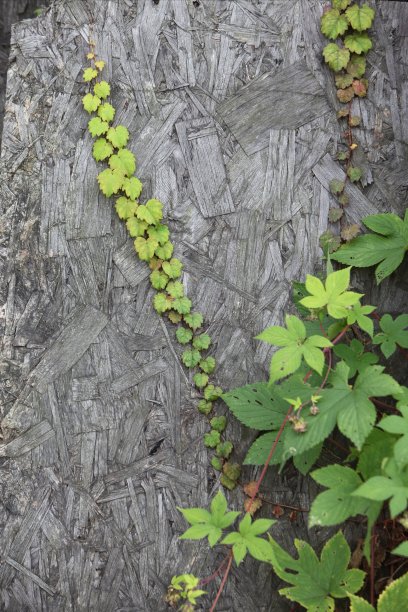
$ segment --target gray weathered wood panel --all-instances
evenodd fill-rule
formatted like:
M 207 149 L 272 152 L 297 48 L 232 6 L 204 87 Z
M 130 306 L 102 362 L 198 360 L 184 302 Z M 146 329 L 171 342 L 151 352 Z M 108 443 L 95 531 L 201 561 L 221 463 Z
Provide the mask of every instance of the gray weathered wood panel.
M 193 407 L 194 389 L 180 363 L 173 333 L 153 311 L 147 270 L 132 254 L 132 246 L 109 201 L 99 194 L 86 117 L 81 108 L 81 75 L 91 21 L 100 56 L 107 61 L 117 119 L 129 128 L 146 194 L 162 199 L 178 255 L 185 263 L 184 283 L 195 304 L 203 311 L 212 337 L 220 384 L 227 388 L 266 377 L 269 349 L 252 338 L 266 326 L 280 322 L 289 303 L 291 281 L 316 270 L 320 262 L 319 236 L 327 227 L 327 210 L 333 202 L 327 188 L 328 178 L 342 170 L 330 157 L 340 137 L 331 75 L 322 64 L 319 22 L 323 4 L 317 0 L 127 0 L 57 0 L 43 17 L 14 27 L 1 158 L 0 191 L 1 214 L 0 295 L 2 435 L 0 520 L 4 563 L 0 565 L 1 609 L 15 611 L 164 610 L 163 594 L 171 575 L 185 570 L 208 576 L 221 558 L 219 549 L 208 552 L 204 545 L 177 541 L 185 525 L 176 505 L 205 505 L 218 487 L 201 440 L 206 425 Z M 351 222 L 368 212 L 392 210 L 400 214 L 407 204 L 408 3 L 378 1 L 374 51 L 369 56 L 370 93 L 367 100 L 354 102 L 363 119 L 361 156 L 367 172 L 364 192 L 356 186 L 347 215 Z M 290 610 L 290 606 L 276 594 L 277 582 L 269 570 L 249 561 L 233 571 L 219 610 Z M 272 472 L 264 490 L 272 502 L 307 508 L 313 486 L 288 468 L 280 476 Z M 371 294 L 384 310 L 394 311 L 407 301 L 407 280 L 402 272 Z M 287 547 L 295 537 L 311 537 L 317 546 L 326 539 L 327 530 L 307 531 L 307 516 L 300 513 L 295 523 L 283 516 L 274 532 Z M 241 441 L 236 452 L 241 458 L 251 437 L 231 420 L 230 434 Z M 242 502 L 239 491 L 229 496 L 236 505 Z M 245 478 L 252 479 L 258 470 L 246 469 Z

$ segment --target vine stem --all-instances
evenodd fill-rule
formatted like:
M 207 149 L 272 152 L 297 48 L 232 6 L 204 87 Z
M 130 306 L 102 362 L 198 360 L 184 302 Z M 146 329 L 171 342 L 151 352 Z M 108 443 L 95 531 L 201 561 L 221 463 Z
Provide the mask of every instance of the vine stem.
M 210 609 L 210 612 L 214 612 L 216 606 L 225 586 L 231 567 L 233 558 L 232 548 L 229 553 L 228 562 L 228 564 L 226 570 L 219 588 L 214 601 Z
M 225 565 L 230 555 L 226 555 L 218 567 L 211 575 L 204 579 L 200 580 L 200 586 L 204 586 L 208 584 L 213 580 L 214 580 L 217 575 L 221 572 Z

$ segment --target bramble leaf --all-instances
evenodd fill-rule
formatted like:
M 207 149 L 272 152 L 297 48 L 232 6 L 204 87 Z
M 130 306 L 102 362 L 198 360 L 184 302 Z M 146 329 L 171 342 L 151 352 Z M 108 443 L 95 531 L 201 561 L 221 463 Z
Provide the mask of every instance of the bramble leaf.
M 345 344 L 337 344 L 334 348 L 334 353 L 350 367 L 349 373 L 350 377 L 354 377 L 357 372 L 362 372 L 369 366 L 374 365 L 378 362 L 378 358 L 375 354 L 368 352 L 364 352 L 364 346 L 360 341 L 353 339 L 349 346 Z
M 374 607 L 368 602 L 364 599 L 360 597 L 355 595 L 349 594 L 350 604 L 350 612 L 376 612 Z
M 363 294 L 347 291 L 350 281 L 350 267 L 332 273 L 328 275 L 324 285 L 317 277 L 307 275 L 306 288 L 310 295 L 302 299 L 300 303 L 310 309 L 320 309 L 326 307 L 329 315 L 335 319 L 340 319 L 348 316 L 348 308 L 359 302 Z M 336 254 L 331 257 L 334 258 Z
M 366 68 L 366 57 L 352 54 L 349 62 L 346 68 L 347 72 L 352 76 L 356 78 L 360 78 L 364 75 Z
M 112 194 L 116 194 L 122 186 L 123 180 L 123 174 L 116 170 L 106 169 L 97 175 L 99 176 L 97 177 L 100 188 L 102 192 L 106 197 L 110 197 Z
M 365 573 L 357 569 L 347 569 L 351 556 L 350 549 L 342 533 L 338 532 L 323 546 L 320 561 L 309 544 L 303 541 L 295 540 L 295 545 L 298 552 L 298 559 L 294 559 L 275 541 L 269 536 L 269 541 L 272 552 L 272 565 L 276 574 L 284 581 L 293 585 L 287 588 L 280 589 L 279 593 L 287 598 L 300 604 L 308 610 L 317 612 L 319 610 L 329 612 L 335 609 L 334 598 L 343 598 L 360 590 L 364 581 Z
M 288 410 L 288 403 L 278 394 L 276 386 L 269 386 L 267 383 L 259 382 L 238 388 L 223 394 L 222 398 L 236 418 L 242 423 L 247 426 L 260 431 L 265 430 L 278 430 Z
M 164 261 L 162 265 L 163 269 L 163 270 L 170 278 L 175 279 L 180 277 L 183 265 L 182 264 L 178 259 L 174 258 L 173 258 L 169 261 Z
M 408 209 L 403 220 L 393 213 L 383 213 L 369 216 L 363 219 L 364 224 L 376 233 L 357 237 L 348 244 L 341 247 L 331 258 L 336 261 L 358 267 L 368 267 L 378 264 L 375 273 L 378 285 L 386 277 L 390 275 L 402 262 L 408 247 Z
M 106 138 L 110 141 L 115 148 L 120 149 L 126 146 L 129 138 L 129 132 L 127 128 L 121 125 L 116 126 L 118 127 L 110 127 L 107 134 Z
M 135 156 L 130 150 L 126 149 L 120 149 L 117 153 L 111 156 L 109 160 L 109 165 L 112 169 L 120 171 L 123 175 L 129 177 L 135 172 L 136 166 Z
M 110 90 L 110 85 L 105 81 L 103 80 L 95 84 L 94 88 L 94 92 L 98 97 L 102 99 L 106 99 L 110 94 L 111 88 Z
M 163 205 L 158 200 L 154 199 L 150 199 L 146 204 L 139 206 L 137 213 L 138 218 L 144 221 L 150 225 L 154 225 L 158 223 L 162 219 L 163 215 L 162 208 L 163 210 Z M 165 269 L 164 271 L 170 276 L 172 276 Z
M 371 26 L 375 15 L 375 11 L 370 7 L 366 3 L 360 7 L 356 4 L 354 5 L 348 8 L 345 13 L 347 18 L 353 29 L 360 32 L 369 29 Z
M 134 240 L 135 249 L 138 254 L 139 258 L 144 261 L 149 261 L 153 256 L 158 243 L 154 240 L 150 238 L 146 239 L 143 237 L 137 237 L 135 241 Z
M 385 417 L 379 422 L 378 427 L 389 433 L 401 436 L 395 444 L 393 450 L 394 457 L 398 465 L 401 469 L 408 464 L 408 407 L 401 406 L 399 409 L 402 415 L 403 416 L 393 415 Z
M 125 220 L 129 218 L 134 216 L 138 206 L 138 203 L 123 196 L 121 196 L 116 200 L 115 207 L 117 213 L 120 219 Z M 136 236 L 141 234 L 135 234 Z
M 277 435 L 277 431 L 275 430 L 261 435 L 255 440 L 249 449 L 243 462 L 243 465 L 264 465 L 270 453 L 272 447 L 275 443 Z M 274 452 L 270 461 L 270 465 L 278 465 L 292 456 L 288 454 L 285 455 L 285 450 L 282 438 L 276 444 Z
M 184 318 L 185 321 L 189 326 L 194 331 L 201 327 L 203 323 L 203 316 L 200 312 L 196 312 L 186 315 Z M 164 263 L 163 265 L 163 270 L 164 268 Z
M 145 232 L 147 228 L 147 224 L 141 221 L 134 216 L 127 219 L 126 226 L 128 231 L 131 237 L 144 237 Z
M 377 612 L 394 612 L 398 610 L 403 610 L 406 605 L 408 594 L 408 572 L 402 576 L 389 584 L 383 592 L 379 596 L 377 604 Z
M 109 127 L 108 123 L 101 120 L 100 117 L 93 117 L 88 123 L 88 127 L 89 131 L 93 137 L 99 136 L 106 133 Z
M 239 530 L 228 534 L 221 542 L 223 544 L 232 544 L 232 549 L 235 562 L 238 566 L 248 553 L 254 558 L 260 561 L 271 561 L 271 548 L 269 542 L 259 536 L 267 532 L 276 521 L 267 519 L 260 519 L 253 521 L 250 514 L 246 513 L 245 517 L 240 523 Z
M 83 72 L 83 79 L 85 82 L 89 82 L 91 81 L 98 76 L 98 71 L 90 67 L 88 68 L 86 68 Z
M 382 352 L 387 359 L 397 350 L 397 345 L 404 348 L 408 348 L 408 314 L 399 315 L 394 321 L 391 315 L 386 314 L 381 317 L 380 324 L 381 332 L 375 335 L 373 342 L 375 344 L 379 344 Z
M 321 19 L 321 30 L 324 35 L 328 38 L 333 40 L 337 38 L 343 34 L 348 28 L 349 24 L 347 19 L 344 14 L 337 9 L 334 8 L 324 13 Z
M 98 114 L 99 116 L 103 121 L 110 122 L 113 120 L 116 111 L 112 105 L 108 103 L 103 103 L 98 106 Z
M 323 50 L 323 55 L 326 62 L 333 71 L 337 72 L 346 67 L 348 63 L 350 58 L 350 54 L 348 49 L 341 48 L 335 43 L 329 43 Z
M 91 94 L 92 93 L 87 93 L 82 99 L 83 105 L 85 110 L 89 113 L 95 112 L 98 108 L 101 103 L 101 101 L 98 97 Z
M 372 42 L 368 35 L 364 33 L 355 32 L 346 36 L 344 40 L 345 47 L 350 51 L 359 55 L 363 53 L 367 53 L 372 47 Z M 347 60 L 346 66 L 348 62 Z
M 154 270 L 150 275 L 150 280 L 152 285 L 156 290 L 160 290 L 165 289 L 167 284 L 169 280 L 168 276 L 163 272 L 158 270 Z M 178 337 L 177 332 L 180 330 L 177 330 L 176 334 L 178 339 L 180 343 L 181 342 Z M 179 328 L 182 329 L 184 328 Z
M 122 189 L 130 199 L 134 200 L 138 199 L 142 191 L 142 184 L 140 180 L 136 177 L 132 177 L 128 178 L 126 177 L 123 182 Z
M 101 161 L 105 159 L 111 155 L 113 151 L 111 144 L 104 138 L 100 138 L 95 141 L 93 148 L 93 156 L 96 161 Z

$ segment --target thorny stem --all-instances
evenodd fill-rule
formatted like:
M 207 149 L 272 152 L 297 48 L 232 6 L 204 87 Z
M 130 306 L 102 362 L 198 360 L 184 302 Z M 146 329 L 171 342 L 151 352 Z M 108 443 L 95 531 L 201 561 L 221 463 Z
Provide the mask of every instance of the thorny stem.
M 229 553 L 228 560 L 228 564 L 226 570 L 219 588 L 214 601 L 210 609 L 210 612 L 214 612 L 216 606 L 221 595 L 225 585 L 231 568 L 233 557 L 232 548 Z

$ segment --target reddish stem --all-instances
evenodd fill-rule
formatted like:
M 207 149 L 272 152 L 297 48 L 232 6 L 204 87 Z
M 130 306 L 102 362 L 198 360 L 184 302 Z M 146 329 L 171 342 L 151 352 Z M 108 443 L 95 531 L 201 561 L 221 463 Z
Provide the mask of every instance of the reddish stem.
M 231 568 L 233 556 L 232 552 L 232 548 L 229 553 L 228 565 L 227 566 L 226 570 L 219 588 L 214 601 L 210 609 L 210 612 L 214 612 L 216 606 L 221 595 L 225 585 Z
M 222 561 L 218 567 L 211 575 L 204 579 L 200 579 L 200 586 L 204 586 L 208 584 L 213 580 L 214 580 L 217 575 L 222 571 L 229 557 L 229 555 L 227 555 Z

